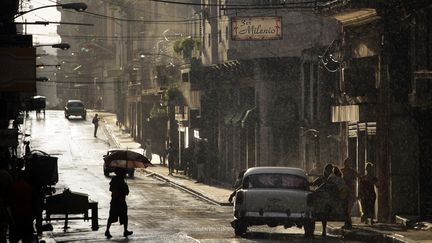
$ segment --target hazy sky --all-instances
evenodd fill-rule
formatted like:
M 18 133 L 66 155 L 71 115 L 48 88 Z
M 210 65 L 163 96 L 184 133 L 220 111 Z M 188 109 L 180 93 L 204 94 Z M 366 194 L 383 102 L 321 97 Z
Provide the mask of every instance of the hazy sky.
M 61 40 L 56 31 L 57 25 L 50 24 L 46 26 L 40 25 L 27 25 L 27 34 L 33 34 L 33 42 L 36 43 L 44 44 L 59 43 Z M 24 15 L 19 19 L 16 20 L 24 22 L 26 20 L 28 22 L 41 21 L 60 21 L 61 16 L 59 12 L 56 7 L 51 7 L 33 11 Z M 31 0 L 29 2 L 24 0 L 24 11 L 30 8 L 35 8 L 43 6 L 52 5 L 57 3 L 53 0 Z

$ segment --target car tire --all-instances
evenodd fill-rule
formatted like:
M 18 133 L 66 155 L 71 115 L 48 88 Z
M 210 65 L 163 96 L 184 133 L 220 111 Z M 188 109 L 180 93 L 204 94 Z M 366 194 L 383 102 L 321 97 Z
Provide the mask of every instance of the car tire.
M 303 228 L 304 226 L 305 237 L 313 237 L 315 228 L 315 221 L 313 220 L 308 220 L 304 223 Z
M 133 178 L 134 176 L 134 170 L 133 170 L 129 172 L 129 177 Z
M 107 178 L 109 176 L 109 172 L 106 170 L 104 170 L 104 174 Z
M 237 220 L 235 224 L 234 231 L 236 236 L 241 236 L 246 233 L 247 229 L 247 225 L 242 221 L 238 220 L 238 222 Z
M 65 115 L 65 118 L 68 119 L 69 119 L 69 115 Z
M 86 120 L 86 115 L 82 115 L 82 119 L 85 120 Z

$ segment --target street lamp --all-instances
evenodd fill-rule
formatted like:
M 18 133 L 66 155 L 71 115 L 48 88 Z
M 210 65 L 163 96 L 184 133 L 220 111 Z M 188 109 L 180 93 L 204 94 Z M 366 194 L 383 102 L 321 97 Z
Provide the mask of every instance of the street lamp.
M 68 50 L 70 47 L 71 46 L 67 43 L 59 43 L 57 44 L 47 44 L 35 45 L 32 47 L 37 47 L 50 46 L 54 48 L 56 48 L 64 50 Z
M 15 19 L 21 16 L 30 12 L 45 8 L 52 7 L 62 7 L 62 9 L 71 9 L 76 11 L 81 12 L 85 11 L 87 8 L 87 4 L 80 2 L 82 3 L 75 3 L 57 4 L 44 6 L 36 8 L 26 11 L 19 12 L 18 14 L 14 16 L 14 20 Z

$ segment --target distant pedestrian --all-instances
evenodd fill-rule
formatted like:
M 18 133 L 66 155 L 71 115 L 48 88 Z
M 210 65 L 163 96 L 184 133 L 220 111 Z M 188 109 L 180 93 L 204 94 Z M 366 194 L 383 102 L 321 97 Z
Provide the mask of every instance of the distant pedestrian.
M 342 177 L 346 184 L 349 191 L 347 205 L 347 217 L 348 217 L 345 223 L 345 228 L 352 228 L 351 212 L 354 205 L 356 201 L 356 183 L 357 179 L 359 176 L 358 172 L 351 167 L 351 162 L 349 158 L 348 158 L 344 160 L 344 167 L 341 169 L 342 173 Z
M 151 140 L 149 139 L 147 139 L 145 144 L 144 146 L 145 152 L 145 156 L 150 162 L 152 159 L 152 147 Z
M 166 151 L 166 154 L 168 158 L 168 163 L 169 171 L 168 175 L 172 175 L 176 166 L 175 167 L 177 156 L 177 151 L 174 147 L 173 143 L 171 142 L 170 142 L 168 147 Z
M 206 161 L 207 156 L 206 153 L 206 149 L 204 143 L 205 142 L 200 141 L 198 145 L 197 156 L 196 155 L 197 171 L 197 183 L 201 183 L 204 182 L 205 178 L 205 174 L 204 172 Z
M 112 223 L 119 221 L 120 225 L 124 226 L 123 236 L 126 237 L 133 234 L 133 232 L 128 230 L 128 221 L 127 208 L 126 197 L 129 193 L 129 187 L 125 181 L 126 171 L 122 169 L 115 169 L 116 176 L 112 178 L 110 184 L 111 198 L 109 215 L 107 223 L 107 227 L 105 233 L 105 235 L 108 239 L 113 237 L 112 236 L 109 231 Z
M 24 155 L 27 159 L 30 155 L 31 157 L 31 154 L 30 141 L 24 141 L 25 149 L 25 153 Z
M 184 151 L 183 154 L 182 158 L 184 166 L 184 174 L 191 178 L 192 175 L 192 167 L 193 161 L 192 163 L 193 157 L 193 152 L 195 147 L 195 143 L 193 142 L 191 142 L 188 147 L 183 150 Z
M 97 132 L 99 124 L 99 120 L 100 120 L 97 113 L 96 115 L 95 113 L 95 115 L 92 120 L 92 122 L 94 125 L 94 137 L 97 137 Z
M 376 197 L 375 188 L 379 180 L 373 175 L 373 163 L 367 163 L 365 169 L 365 175 L 361 176 L 359 182 L 359 197 L 360 199 L 362 212 L 361 221 L 367 224 L 369 218 L 371 224 L 373 224 L 374 210 Z

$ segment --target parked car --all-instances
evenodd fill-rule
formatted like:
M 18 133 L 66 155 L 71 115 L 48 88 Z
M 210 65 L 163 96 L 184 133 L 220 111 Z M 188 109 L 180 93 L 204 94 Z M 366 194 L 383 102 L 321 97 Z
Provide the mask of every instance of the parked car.
M 255 167 L 247 170 L 243 176 L 241 188 L 236 193 L 234 205 L 234 220 L 231 224 L 234 229 L 236 235 L 243 235 L 249 226 L 258 225 L 267 225 L 270 227 L 274 227 L 282 225 L 286 228 L 294 226 L 303 227 L 306 236 L 312 236 L 315 229 L 315 222 L 313 216 L 313 208 L 308 205 L 308 198 L 311 193 L 306 173 L 302 169 L 289 167 Z
M 64 109 L 65 118 L 69 119 L 70 116 L 81 116 L 85 121 L 86 117 L 86 109 L 82 101 L 78 100 L 68 100 L 66 105 Z

